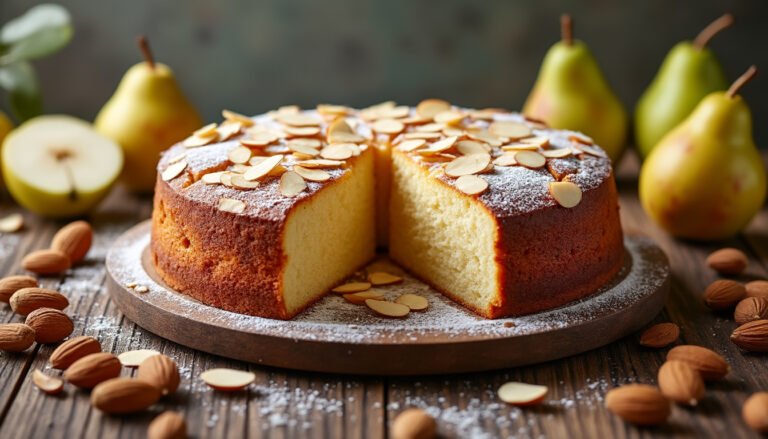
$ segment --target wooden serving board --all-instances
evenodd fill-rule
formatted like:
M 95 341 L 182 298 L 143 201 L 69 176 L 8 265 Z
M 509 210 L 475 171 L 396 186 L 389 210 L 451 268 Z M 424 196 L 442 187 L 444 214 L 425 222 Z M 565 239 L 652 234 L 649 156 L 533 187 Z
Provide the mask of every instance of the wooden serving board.
M 147 330 L 185 346 L 226 357 L 265 365 L 309 371 L 377 375 L 412 375 L 456 373 L 514 367 L 567 357 L 605 345 L 636 331 L 649 322 L 664 307 L 669 287 L 669 266 L 665 254 L 648 238 L 625 237 L 626 259 L 625 267 L 613 282 L 592 296 L 557 309 L 532 315 L 488 321 L 471 313 L 407 274 L 402 284 L 379 288 L 391 299 L 406 292 L 424 295 L 430 302 L 429 310 L 419 313 L 413 312 L 403 320 L 379 317 L 366 307 L 349 303 L 339 296 L 329 295 L 290 322 L 236 314 L 207 306 L 164 285 L 154 269 L 149 255 L 150 225 L 147 220 L 130 229 L 115 242 L 107 257 L 108 289 L 113 299 L 126 316 Z M 149 288 L 147 292 L 137 292 L 133 284 Z

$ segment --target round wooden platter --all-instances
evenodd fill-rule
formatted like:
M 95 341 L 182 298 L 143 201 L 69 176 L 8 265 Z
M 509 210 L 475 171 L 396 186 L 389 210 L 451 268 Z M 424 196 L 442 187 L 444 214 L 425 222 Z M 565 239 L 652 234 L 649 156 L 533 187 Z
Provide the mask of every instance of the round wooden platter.
M 440 374 L 488 370 L 532 364 L 571 356 L 605 345 L 636 331 L 645 325 L 663 308 L 669 289 L 669 268 L 666 256 L 652 241 L 641 237 L 625 237 L 626 263 L 622 271 L 612 283 L 590 297 L 547 312 L 498 320 L 486 320 L 471 313 L 407 274 L 402 284 L 379 288 L 390 300 L 406 292 L 427 296 L 431 306 L 424 312 L 412 312 L 406 319 L 388 319 L 376 316 L 367 307 L 346 302 L 342 297 L 330 294 L 291 321 L 281 321 L 237 314 L 207 306 L 164 285 L 154 269 L 149 255 L 150 225 L 148 221 L 131 228 L 115 242 L 107 257 L 108 289 L 113 299 L 125 315 L 142 327 L 162 337 L 189 347 L 230 358 L 271 366 L 310 371 L 355 374 L 401 375 Z

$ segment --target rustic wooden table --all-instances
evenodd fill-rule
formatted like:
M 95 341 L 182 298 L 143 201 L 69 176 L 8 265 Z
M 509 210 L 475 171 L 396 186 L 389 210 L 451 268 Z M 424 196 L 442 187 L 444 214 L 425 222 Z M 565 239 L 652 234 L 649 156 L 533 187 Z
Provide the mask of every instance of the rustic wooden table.
M 660 428 L 642 429 L 627 425 L 604 409 L 604 395 L 611 387 L 630 382 L 655 383 L 657 370 L 664 360 L 666 351 L 641 348 L 635 336 L 575 357 L 528 367 L 467 375 L 399 378 L 324 375 L 266 368 L 217 357 L 183 347 L 149 333 L 123 317 L 105 291 L 104 257 L 117 235 L 151 214 L 151 199 L 130 196 L 118 188 L 90 219 L 96 230 L 95 242 L 86 262 L 59 278 L 43 278 L 44 286 L 59 289 L 71 299 L 67 312 L 75 319 L 75 335 L 87 334 L 99 338 L 105 350 L 117 353 L 140 348 L 153 348 L 173 357 L 182 369 L 181 391 L 146 412 L 126 417 L 107 416 L 90 407 L 88 393 L 69 387 L 58 397 L 47 396 L 32 386 L 31 371 L 45 368 L 54 346 L 38 345 L 21 354 L 0 353 L 0 438 L 144 437 L 148 423 L 162 410 L 171 409 L 184 413 L 192 437 L 282 437 L 378 438 L 387 437 L 390 424 L 399 412 L 409 407 L 423 407 L 437 418 L 442 437 L 480 438 L 511 437 L 644 437 L 657 436 L 738 438 L 757 437 L 741 420 L 741 404 L 753 391 L 768 390 L 768 356 L 742 353 L 728 338 L 735 325 L 728 317 L 715 315 L 704 306 L 701 298 L 704 288 L 718 276 L 704 265 L 705 256 L 714 249 L 726 245 L 741 248 L 751 257 L 748 270 L 741 280 L 768 278 L 768 209 L 764 209 L 742 235 L 717 245 L 675 241 L 650 222 L 638 202 L 636 190 L 637 161 L 631 155 L 624 160 L 618 174 L 624 230 L 638 232 L 652 236 L 668 254 L 673 272 L 672 291 L 667 307 L 654 321 L 673 321 L 682 327 L 680 342 L 707 346 L 726 356 L 733 369 L 725 380 L 708 385 L 706 397 L 695 410 L 676 407 L 668 424 Z M 20 259 L 30 251 L 47 246 L 60 224 L 25 214 L 26 228 L 21 233 L 0 235 L 0 274 L 21 273 Z M 231 394 L 212 391 L 198 378 L 199 373 L 214 366 L 253 370 L 258 380 L 246 391 Z M 551 387 L 547 402 L 539 407 L 522 409 L 506 405 L 496 398 L 496 388 L 510 380 L 542 384 Z M 1 322 L 23 321 L 3 304 L 0 313 Z M 19 210 L 5 194 L 0 209 L 3 214 Z M 403 357 L 391 361 L 410 361 Z

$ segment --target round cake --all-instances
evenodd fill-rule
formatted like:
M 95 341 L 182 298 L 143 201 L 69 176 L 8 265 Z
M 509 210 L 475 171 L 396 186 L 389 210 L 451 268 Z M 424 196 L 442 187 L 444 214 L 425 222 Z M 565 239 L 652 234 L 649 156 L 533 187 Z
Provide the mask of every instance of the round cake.
M 253 118 L 224 110 L 222 123 L 205 126 L 165 152 L 159 163 L 152 221 L 151 251 L 157 271 L 167 285 L 206 304 L 239 313 L 282 319 L 292 318 L 371 260 L 378 246 L 410 272 L 465 307 L 489 319 L 551 309 L 596 292 L 617 275 L 625 260 L 615 184 L 610 159 L 586 135 L 547 128 L 544 124 L 500 109 L 469 110 L 432 98 L 413 108 L 388 102 L 360 110 L 325 104 L 309 111 L 290 106 Z

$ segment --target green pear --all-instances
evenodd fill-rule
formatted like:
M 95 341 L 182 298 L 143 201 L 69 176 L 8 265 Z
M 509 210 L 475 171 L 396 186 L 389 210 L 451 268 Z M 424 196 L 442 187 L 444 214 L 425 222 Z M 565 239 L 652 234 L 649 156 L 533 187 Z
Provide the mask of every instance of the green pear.
M 139 41 L 146 60 L 133 66 L 126 72 L 114 94 L 101 110 L 94 123 L 97 130 L 118 143 L 124 151 L 125 163 L 121 178 L 128 188 L 137 192 L 148 192 L 153 189 L 156 177 L 156 166 L 161 152 L 202 126 L 203 122 L 198 112 L 183 94 L 171 70 L 168 66 L 154 62 L 146 40 L 141 37 Z
M 764 165 L 753 140 L 751 115 L 748 106 L 737 93 L 740 87 L 755 75 L 757 69 L 753 66 L 733 84 L 727 92 L 714 92 L 704 98 L 684 122 L 664 136 L 648 157 L 641 170 L 639 188 L 640 199 L 645 210 L 659 225 L 677 237 L 701 240 L 716 240 L 732 236 L 747 225 L 763 204 L 766 194 L 766 175 Z
M 565 15 L 562 19 L 562 40 L 551 47 L 544 59 L 534 86 L 523 108 L 524 115 L 545 122 L 553 128 L 579 131 L 589 136 L 608 153 L 612 160 L 617 161 L 625 147 L 628 123 L 628 116 L 620 101 L 612 91 L 600 70 L 594 57 L 584 43 L 573 39 L 570 16 Z
M 733 18 L 729 13 L 714 21 L 701 32 L 693 42 L 684 41 L 677 44 L 666 57 L 651 84 L 641 97 L 635 109 L 635 127 L 636 145 L 642 157 L 646 157 L 664 135 L 678 125 L 688 116 L 704 97 L 713 92 L 727 89 L 728 84 L 721 67 L 714 54 L 706 45 L 714 35 L 732 24 Z

